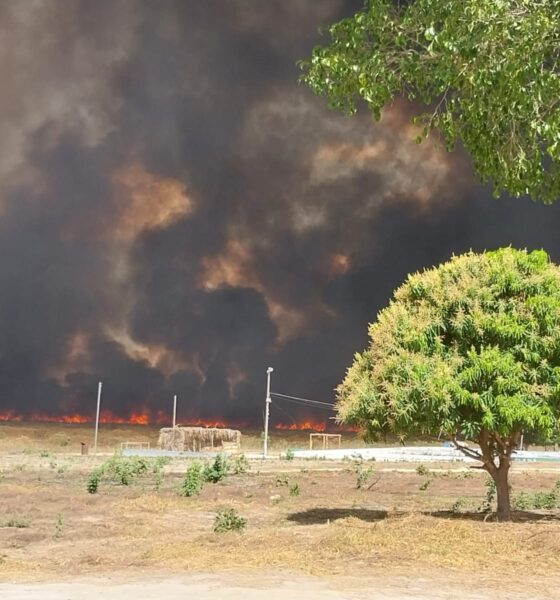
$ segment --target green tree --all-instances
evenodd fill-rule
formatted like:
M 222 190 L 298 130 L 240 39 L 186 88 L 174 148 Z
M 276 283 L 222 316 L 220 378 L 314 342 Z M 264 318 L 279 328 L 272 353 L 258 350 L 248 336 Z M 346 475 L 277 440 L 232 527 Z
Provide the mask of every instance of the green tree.
M 338 417 L 341 422 L 362 426 L 370 438 L 389 431 L 400 435 L 425 434 L 449 438 L 466 456 L 479 460 L 496 484 L 499 521 L 511 519 L 508 476 L 511 458 L 523 429 L 549 436 L 559 429 L 560 407 L 560 268 L 552 263 L 544 251 L 527 252 L 507 248 L 481 254 L 471 253 L 456 257 L 436 268 L 412 275 L 397 289 L 389 306 L 380 312 L 376 321 L 369 328 L 370 343 L 365 351 L 357 355 L 338 391 Z M 463 440 L 473 440 L 479 447 L 469 447 Z
M 357 14 L 330 27 L 331 44 L 315 48 L 310 59 L 301 63 L 304 70 L 303 80 L 318 94 L 326 95 L 332 107 L 353 115 L 359 101 L 363 99 L 378 120 L 382 108 L 395 97 L 403 96 L 425 107 L 415 120 L 421 127 L 418 143 L 434 129 L 440 132 L 449 150 L 459 141 L 472 157 L 475 170 L 483 181 L 492 180 L 496 195 L 505 190 L 515 196 L 526 194 L 546 202 L 558 199 L 560 185 L 560 0 L 369 0 Z

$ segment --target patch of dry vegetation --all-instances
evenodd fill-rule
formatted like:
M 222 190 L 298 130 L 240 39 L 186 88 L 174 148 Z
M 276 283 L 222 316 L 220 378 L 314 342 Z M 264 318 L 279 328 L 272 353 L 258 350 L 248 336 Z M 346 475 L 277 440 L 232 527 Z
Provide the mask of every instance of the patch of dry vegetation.
M 174 461 L 163 468 L 161 481 L 155 486 L 154 477 L 136 478 L 126 487 L 108 479 L 93 496 L 85 491 L 88 474 L 106 458 L 30 455 L 21 453 L 10 457 L 0 456 L 3 474 L 0 484 L 0 525 L 11 519 L 21 519 L 27 527 L 0 527 L 0 580 L 35 579 L 133 569 L 163 569 L 208 570 L 270 568 L 317 574 L 358 574 L 380 568 L 385 571 L 430 572 L 437 569 L 492 575 L 498 566 L 502 577 L 514 577 L 531 565 L 531 575 L 560 575 L 560 512 L 519 514 L 525 521 L 506 524 L 483 522 L 484 515 L 472 512 L 486 498 L 485 475 L 431 466 L 429 475 L 416 473 L 416 465 L 373 464 L 376 484 L 370 489 L 356 487 L 356 470 L 352 464 L 303 461 L 252 461 L 251 470 L 203 487 L 200 494 L 187 499 L 179 495 L 187 460 Z M 516 491 L 550 489 L 560 473 L 539 471 L 530 466 L 516 467 L 511 480 Z M 216 512 L 231 508 L 248 522 L 244 533 L 214 534 L 213 527 Z M 432 480 L 429 489 L 422 491 L 421 485 L 428 475 Z M 459 498 L 463 514 L 450 510 Z M 289 493 L 296 485 L 300 495 Z

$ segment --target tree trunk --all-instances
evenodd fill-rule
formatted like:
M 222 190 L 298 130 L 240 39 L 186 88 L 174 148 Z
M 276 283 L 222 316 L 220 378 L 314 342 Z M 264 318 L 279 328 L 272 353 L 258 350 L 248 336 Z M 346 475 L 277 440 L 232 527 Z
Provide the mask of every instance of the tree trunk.
M 497 503 L 497 520 L 500 522 L 504 522 L 511 521 L 510 493 L 509 480 L 508 476 L 509 474 L 510 462 L 509 458 L 502 457 L 500 461 L 500 465 L 490 473 L 496 485 Z

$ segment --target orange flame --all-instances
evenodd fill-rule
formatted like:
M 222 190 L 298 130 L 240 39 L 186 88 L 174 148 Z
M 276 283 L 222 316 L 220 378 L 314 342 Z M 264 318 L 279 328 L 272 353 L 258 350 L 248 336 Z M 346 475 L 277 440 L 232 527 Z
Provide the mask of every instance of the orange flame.
M 86 414 L 74 413 L 58 415 L 51 415 L 39 412 L 35 412 L 25 416 L 18 414 L 12 410 L 0 412 L 0 422 L 21 422 L 25 421 L 36 422 L 76 424 L 94 423 L 94 417 Z M 146 411 L 132 412 L 127 418 L 115 414 L 109 410 L 103 410 L 100 414 L 100 424 L 116 424 L 145 426 L 152 425 L 170 425 L 170 417 L 162 411 L 155 413 L 150 413 Z M 307 431 L 324 432 L 328 430 L 345 431 L 356 431 L 350 428 L 343 428 L 323 422 L 302 421 L 293 423 L 275 423 L 271 425 L 271 429 L 281 431 Z M 230 422 L 219 419 L 200 419 L 187 419 L 181 424 L 188 426 L 218 428 L 254 429 L 255 425 L 245 422 Z
M 280 423 L 275 424 L 274 428 L 278 430 L 301 431 L 313 431 L 322 432 L 326 431 L 326 426 L 324 422 L 318 422 L 304 421 L 306 422 L 288 424 Z

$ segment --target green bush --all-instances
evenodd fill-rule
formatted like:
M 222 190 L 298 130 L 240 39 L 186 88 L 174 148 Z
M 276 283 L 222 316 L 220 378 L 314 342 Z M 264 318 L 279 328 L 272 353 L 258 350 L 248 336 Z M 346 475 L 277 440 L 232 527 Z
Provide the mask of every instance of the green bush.
M 228 473 L 228 463 L 227 459 L 224 455 L 218 454 L 212 463 L 206 463 L 203 470 L 203 477 L 206 482 L 216 483 L 224 479 Z
M 250 465 L 248 460 L 244 454 L 236 456 L 233 465 L 233 473 L 237 475 L 246 473 L 250 469 Z
M 284 459 L 288 461 L 290 461 L 294 460 L 295 456 L 294 450 L 290 448 L 288 448 L 284 456 Z
M 489 478 L 486 481 L 486 497 L 478 509 L 483 512 L 487 512 L 491 511 L 494 501 L 496 497 L 496 485 L 493 479 Z
M 421 476 L 426 476 L 430 474 L 430 472 L 428 468 L 423 464 L 420 464 L 416 469 L 416 473 Z
M 233 531 L 237 531 L 239 532 L 245 530 L 247 520 L 236 513 L 235 509 L 231 508 L 218 511 L 215 517 L 213 529 L 215 533 L 223 533 Z
M 113 480 L 122 485 L 130 485 L 134 478 L 140 475 L 146 474 L 149 470 L 150 463 L 145 459 L 136 457 L 126 458 L 115 456 L 105 463 L 103 471 Z
M 183 480 L 181 488 L 181 493 L 183 496 L 190 497 L 200 493 L 204 482 L 203 469 L 202 465 L 197 462 L 193 462 L 188 467 Z
M 357 479 L 356 482 L 356 489 L 363 489 L 368 482 L 374 471 L 373 467 L 369 467 L 365 469 L 360 465 L 356 470 Z
M 89 493 L 96 493 L 103 477 L 106 477 L 118 485 L 130 485 L 135 478 L 139 476 L 145 475 L 151 472 L 155 474 L 159 473 L 166 460 L 159 458 L 154 461 L 147 459 L 136 457 L 124 458 L 120 456 L 114 456 L 95 469 L 91 472 L 86 483 L 86 488 Z
M 512 500 L 512 506 L 514 510 L 520 510 L 543 509 L 550 510 L 560 508 L 560 481 L 558 481 L 553 488 L 553 489 L 548 492 L 538 492 L 534 493 L 522 492 L 514 496 Z
M 92 471 L 89 475 L 86 484 L 86 489 L 88 493 L 93 494 L 97 493 L 100 482 L 103 472 L 101 468 L 99 468 Z
M 300 489 L 298 484 L 296 483 L 289 487 L 289 492 L 290 496 L 295 497 L 299 496 L 300 494 Z

